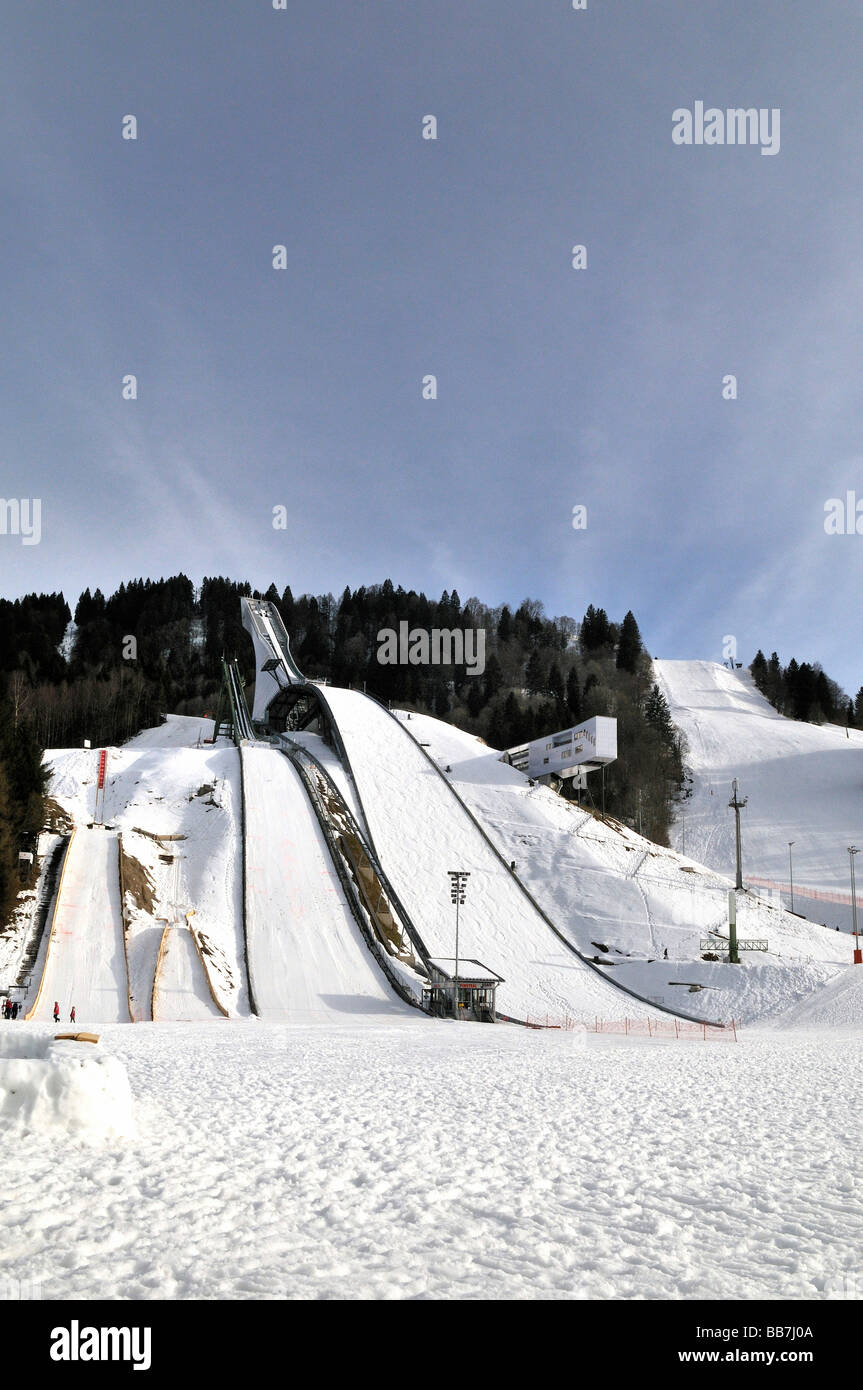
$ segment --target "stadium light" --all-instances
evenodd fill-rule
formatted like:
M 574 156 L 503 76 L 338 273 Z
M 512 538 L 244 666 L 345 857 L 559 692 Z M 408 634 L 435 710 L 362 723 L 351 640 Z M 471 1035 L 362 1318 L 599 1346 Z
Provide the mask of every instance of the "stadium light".
M 736 849 L 736 879 L 735 886 L 737 890 L 743 890 L 740 820 L 740 810 L 746 806 L 748 799 L 738 800 L 738 782 L 736 778 L 732 782 L 733 795 L 729 805 L 735 813 Z
M 466 880 L 470 875 L 469 871 L 447 871 L 450 878 L 451 901 L 456 905 L 455 966 L 453 990 L 453 998 L 454 1018 L 458 1019 L 458 978 L 459 956 L 459 907 L 465 903 L 466 885 Z
M 853 961 L 856 965 L 863 963 L 863 954 L 860 949 L 858 935 L 855 875 L 854 858 L 859 849 L 853 845 L 848 847 L 851 875 L 852 919 L 855 943 L 854 948 Z

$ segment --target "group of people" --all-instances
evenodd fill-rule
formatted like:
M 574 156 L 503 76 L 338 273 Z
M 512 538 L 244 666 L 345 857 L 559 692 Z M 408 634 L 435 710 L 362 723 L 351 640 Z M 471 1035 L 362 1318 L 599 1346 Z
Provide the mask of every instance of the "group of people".
M 0 1004 L 0 1017 L 7 1020 L 17 1020 L 19 1012 L 23 1015 L 23 1004 L 6 997 Z M 60 1010 L 59 1001 L 54 1002 L 53 1017 L 55 1025 L 60 1023 Z M 73 1004 L 70 1011 L 70 1023 L 76 1023 L 76 1009 Z

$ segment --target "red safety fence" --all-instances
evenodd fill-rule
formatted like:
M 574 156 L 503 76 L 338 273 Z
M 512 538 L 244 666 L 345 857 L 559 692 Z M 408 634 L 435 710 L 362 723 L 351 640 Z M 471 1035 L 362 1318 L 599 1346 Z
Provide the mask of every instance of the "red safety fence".
M 595 1019 L 593 1031 L 599 1033 L 622 1033 L 626 1035 L 700 1040 L 737 1041 L 737 1021 L 732 1019 L 726 1026 L 675 1018 L 652 1019 L 646 1018 L 611 1021 Z
M 852 901 L 850 894 L 835 890 L 820 889 L 799 884 L 795 882 L 793 891 L 796 897 L 841 904 L 850 906 Z M 790 895 L 790 884 L 768 878 L 746 875 L 746 885 L 771 888 Z
M 581 1031 L 602 1034 L 709 1041 L 737 1041 L 739 1021 L 733 1019 L 726 1025 L 703 1023 L 670 1017 L 661 1019 L 643 1018 L 627 1018 L 615 1020 L 596 1019 L 591 1023 L 566 1017 L 560 1018 L 545 1016 L 528 1016 L 525 1022 L 529 1028 L 568 1031 Z

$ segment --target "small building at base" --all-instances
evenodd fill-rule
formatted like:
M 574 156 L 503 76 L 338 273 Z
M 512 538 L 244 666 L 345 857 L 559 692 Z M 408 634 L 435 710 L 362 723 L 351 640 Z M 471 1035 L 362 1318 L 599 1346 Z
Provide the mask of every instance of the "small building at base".
M 432 1015 L 439 1017 L 453 1017 L 484 1022 L 496 1022 L 496 987 L 505 980 L 477 960 L 459 957 L 457 975 L 455 958 L 435 958 L 429 960 L 429 984 L 423 988 L 423 1004 Z M 454 1006 L 457 985 L 457 1001 L 455 1010 Z

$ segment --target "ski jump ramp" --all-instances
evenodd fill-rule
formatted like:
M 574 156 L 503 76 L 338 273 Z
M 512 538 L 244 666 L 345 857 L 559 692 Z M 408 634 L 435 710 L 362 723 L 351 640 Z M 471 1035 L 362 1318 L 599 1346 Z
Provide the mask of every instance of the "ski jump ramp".
M 520 1017 L 564 1014 L 577 1019 L 618 1016 L 624 1001 L 629 1016 L 661 1016 L 653 1006 L 621 990 L 593 970 L 561 941 L 481 831 L 446 780 L 400 722 L 374 700 L 360 693 L 326 686 L 318 691 L 340 735 L 362 804 L 368 831 L 381 861 L 431 956 L 451 958 L 455 955 L 455 912 L 450 901 L 449 870 L 468 870 L 467 901 L 460 914 L 459 957 L 476 959 L 505 978 L 497 994 L 500 1012 Z
M 35 1003 L 31 1003 L 27 1017 L 42 1022 L 52 1022 L 54 1002 L 59 1002 L 61 1020 L 66 1023 L 73 1005 L 76 1010 L 76 1025 L 86 1028 L 92 1025 L 130 1021 L 127 975 L 120 896 L 117 836 L 103 828 L 77 828 L 67 850 L 51 925 L 47 955 Z
M 223 1016 L 214 1000 L 207 981 L 204 967 L 194 943 L 192 933 L 185 924 L 175 923 L 167 927 L 163 935 L 154 980 L 152 999 L 152 1016 L 154 1021 L 196 1021 Z
M 254 705 L 251 718 L 256 722 L 262 720 L 271 701 L 286 685 L 303 682 L 304 678 L 291 654 L 289 637 L 276 605 L 264 600 L 257 600 L 243 597 L 241 601 L 242 624 L 251 637 L 254 650 L 256 675 Z
M 273 747 L 244 745 L 241 750 L 246 803 L 246 924 L 249 976 L 255 1011 L 264 1018 L 306 1023 L 320 1021 L 351 1023 L 363 1015 L 371 1018 L 398 1015 L 416 1018 L 416 1011 L 397 999 L 374 960 L 352 915 L 323 835 L 300 776 L 285 755 Z

